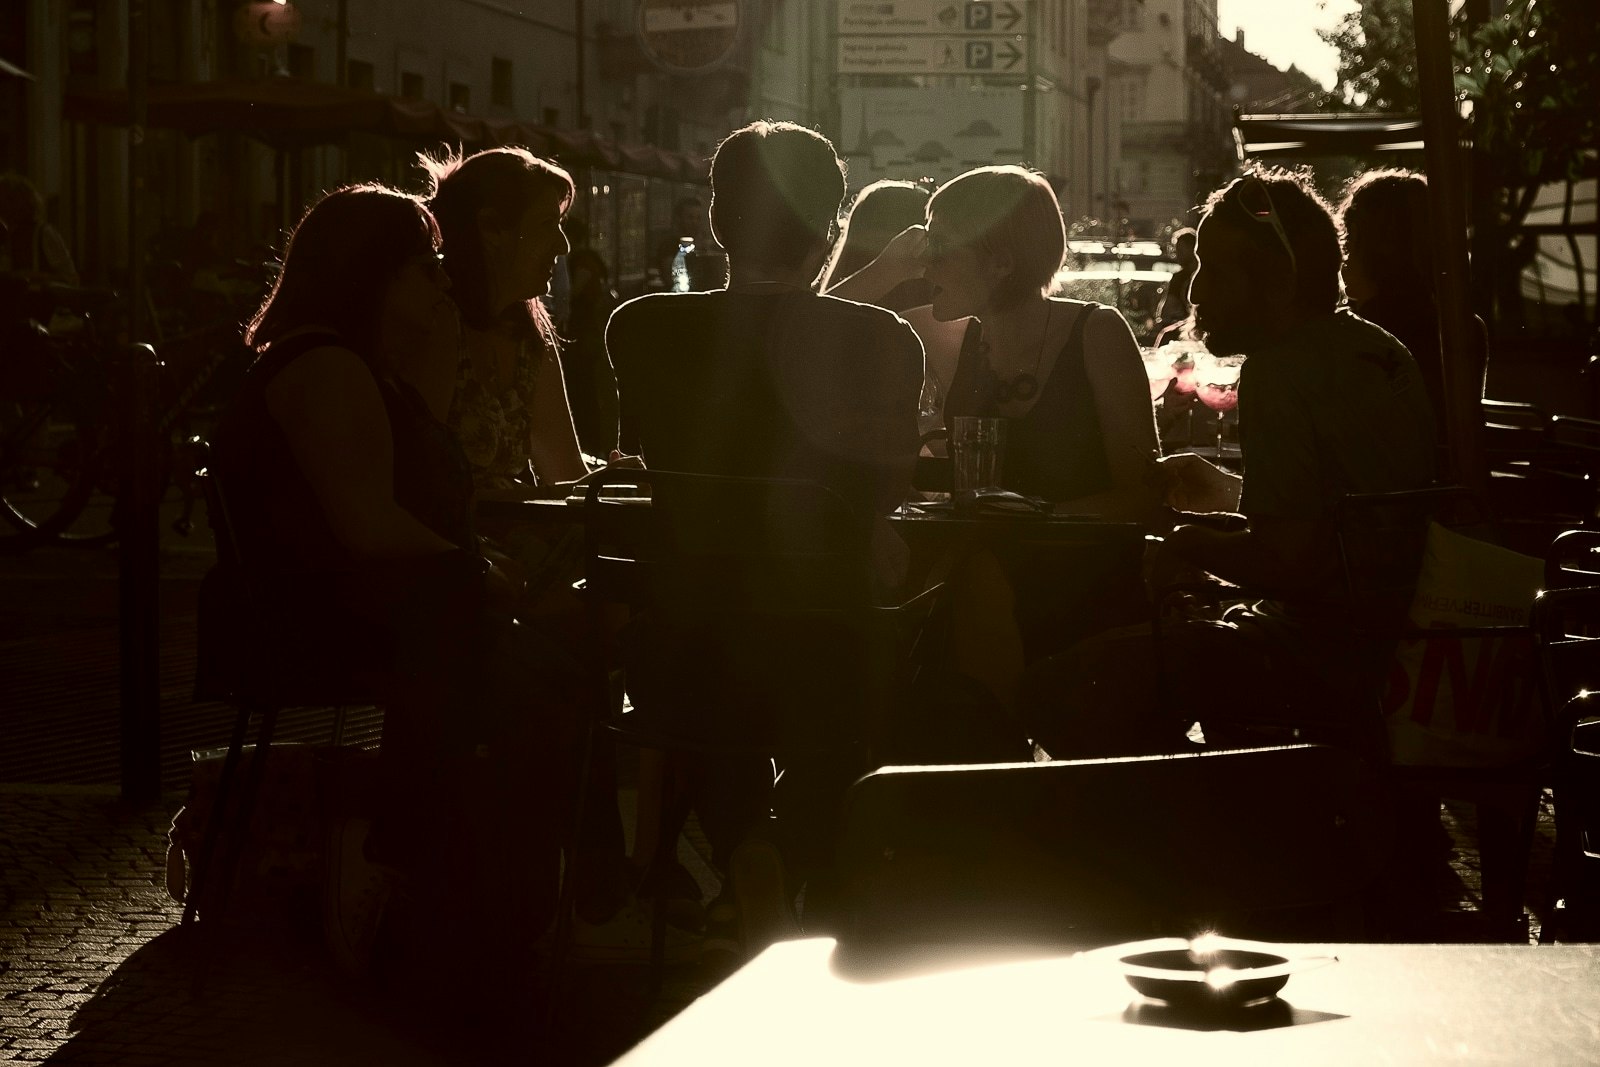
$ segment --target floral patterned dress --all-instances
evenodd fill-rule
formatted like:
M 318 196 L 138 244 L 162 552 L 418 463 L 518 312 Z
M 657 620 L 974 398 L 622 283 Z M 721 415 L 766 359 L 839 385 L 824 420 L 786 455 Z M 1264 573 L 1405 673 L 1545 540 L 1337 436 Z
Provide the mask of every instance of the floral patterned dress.
M 449 418 L 472 470 L 473 483 L 479 493 L 509 490 L 534 482 L 530 453 L 535 394 L 542 348 L 537 335 L 513 340 L 493 333 L 464 331 L 464 346 L 458 369 L 457 387 Z M 582 536 L 577 526 L 553 531 L 527 524 L 515 524 L 485 531 L 497 545 L 523 567 L 530 598 L 555 589 L 581 575 Z M 499 345 L 516 345 L 509 379 L 503 386 L 495 379 L 493 362 Z
M 531 478 L 529 457 L 534 393 L 537 384 L 538 340 L 517 339 L 511 377 L 505 388 L 498 388 L 492 373 L 491 345 L 508 343 L 490 334 L 479 336 L 476 348 L 481 358 L 474 360 L 468 350 L 463 352 L 459 365 L 456 392 L 449 418 L 472 468 L 475 485 L 481 491 L 508 490 Z

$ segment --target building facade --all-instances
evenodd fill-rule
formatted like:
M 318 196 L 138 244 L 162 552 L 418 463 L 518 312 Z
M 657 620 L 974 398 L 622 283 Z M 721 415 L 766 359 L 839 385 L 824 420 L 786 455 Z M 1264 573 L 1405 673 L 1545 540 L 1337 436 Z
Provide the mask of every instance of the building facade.
M 1121 117 L 1122 137 L 1120 167 L 1114 180 L 1128 228 L 1142 236 L 1157 236 L 1174 223 L 1193 224 L 1195 206 L 1230 173 L 1232 162 L 1226 97 L 1228 86 L 1219 46 L 1215 0 L 1145 0 L 1136 25 L 1127 26 L 1110 45 L 1112 92 Z
M 578 179 L 580 233 L 612 263 L 615 281 L 626 291 L 649 284 L 650 244 L 670 229 L 673 204 L 686 197 L 704 198 L 705 163 L 720 137 L 755 114 L 820 125 L 814 93 L 825 40 L 816 37 L 812 5 L 790 0 L 749 0 L 733 6 L 738 19 L 694 69 L 684 68 L 674 38 L 650 32 L 646 17 L 656 0 L 580 0 L 532 4 L 480 0 L 19 0 L 0 16 L 0 53 L 34 75 L 0 82 L 4 167 L 25 173 L 38 185 L 88 278 L 114 282 L 126 271 L 130 246 L 215 216 L 236 250 L 271 248 L 287 224 L 320 192 L 349 181 L 376 180 L 416 187 L 416 152 L 520 140 L 568 165 Z M 142 17 L 149 45 L 147 77 L 153 106 L 143 146 L 139 233 L 130 232 L 129 134 L 126 103 L 133 21 Z M 274 94 L 286 80 L 317 87 L 305 107 L 326 111 L 377 95 L 390 102 L 389 121 L 323 129 L 314 115 L 270 119 L 244 100 L 254 93 Z M 215 118 L 200 105 L 225 86 L 240 116 Z

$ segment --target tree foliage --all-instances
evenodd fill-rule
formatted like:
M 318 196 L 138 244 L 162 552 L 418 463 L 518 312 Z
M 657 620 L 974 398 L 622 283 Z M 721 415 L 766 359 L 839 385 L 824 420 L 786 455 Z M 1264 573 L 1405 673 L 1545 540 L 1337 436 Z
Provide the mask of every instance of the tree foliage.
M 1511 186 L 1579 178 L 1592 165 L 1600 124 L 1600 19 L 1592 0 L 1509 0 L 1501 17 L 1456 36 L 1455 89 L 1459 100 L 1473 104 L 1475 144 L 1492 160 L 1502 185 Z
M 1337 49 L 1340 58 L 1335 81 L 1328 103 L 1332 110 L 1415 113 L 1420 106 L 1411 0 L 1364 0 L 1359 9 L 1345 14 L 1333 29 L 1316 31 L 1323 40 Z
M 1497 303 L 1512 321 L 1521 317 L 1517 278 L 1536 253 L 1537 239 L 1520 229 L 1542 185 L 1596 174 L 1600 131 L 1600 23 L 1595 0 L 1504 0 L 1495 16 L 1482 23 L 1470 24 L 1465 3 L 1452 19 L 1453 84 L 1457 102 L 1470 107 L 1470 130 L 1492 208 L 1474 242 L 1475 256 L 1482 255 L 1498 294 Z M 1421 109 L 1411 0 L 1362 0 L 1362 6 L 1319 35 L 1339 51 L 1338 78 L 1326 104 L 1330 110 L 1416 113 Z

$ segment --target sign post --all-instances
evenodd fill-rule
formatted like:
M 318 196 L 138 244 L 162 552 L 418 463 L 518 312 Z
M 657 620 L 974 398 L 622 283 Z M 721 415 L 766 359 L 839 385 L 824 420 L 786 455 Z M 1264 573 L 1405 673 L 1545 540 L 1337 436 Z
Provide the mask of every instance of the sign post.
M 855 154 L 872 154 L 872 168 L 921 167 L 920 173 L 932 173 L 976 158 L 995 163 L 999 158 L 979 151 L 978 139 L 1004 141 L 983 148 L 1031 159 L 1035 148 L 1037 80 L 1031 39 L 1039 18 L 1034 0 L 838 0 L 836 11 L 836 72 L 850 78 L 841 102 L 844 124 L 856 123 Z M 970 89 L 988 97 L 989 116 L 968 114 L 952 82 L 931 82 L 917 92 L 947 97 L 929 111 L 899 98 L 903 90 L 872 82 L 872 76 L 940 75 L 961 77 Z M 894 129 L 874 123 L 886 120 L 894 112 L 916 131 L 909 153 L 893 152 Z M 1016 96 L 1018 83 L 1024 83 L 1020 109 L 1002 105 L 996 96 Z
M 650 60 L 663 69 L 676 74 L 698 74 L 720 67 L 734 51 L 741 29 L 741 0 L 643 0 L 638 6 L 637 34 L 641 47 Z

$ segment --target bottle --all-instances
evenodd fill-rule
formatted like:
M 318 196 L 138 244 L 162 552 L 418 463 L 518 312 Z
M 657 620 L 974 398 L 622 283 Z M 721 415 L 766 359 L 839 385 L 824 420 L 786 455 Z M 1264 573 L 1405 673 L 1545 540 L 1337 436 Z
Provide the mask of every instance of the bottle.
M 696 250 L 693 236 L 680 237 L 678 248 L 673 260 L 671 271 L 671 292 L 682 293 L 690 291 L 690 277 L 687 258 Z

